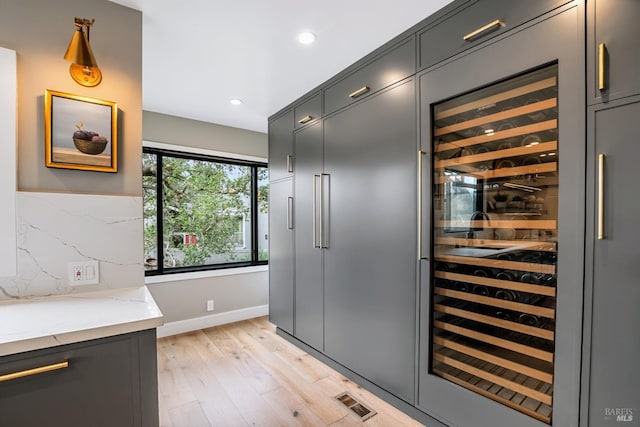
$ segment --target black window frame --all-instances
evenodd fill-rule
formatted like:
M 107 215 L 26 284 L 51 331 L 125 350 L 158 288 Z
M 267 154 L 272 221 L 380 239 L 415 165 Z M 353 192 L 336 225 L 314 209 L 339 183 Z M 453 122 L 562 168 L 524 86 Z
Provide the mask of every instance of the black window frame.
M 145 277 L 159 276 L 183 273 L 209 271 L 256 266 L 268 265 L 268 260 L 259 260 L 258 229 L 258 168 L 268 169 L 268 164 L 264 162 L 236 159 L 232 158 L 152 147 L 143 146 L 143 154 L 151 154 L 156 155 L 156 173 L 155 177 L 156 185 L 156 228 L 157 268 L 152 270 L 145 270 Z M 194 266 L 164 267 L 163 234 L 163 214 L 162 163 L 163 157 L 169 157 L 226 164 L 236 166 L 251 167 L 251 260 L 247 261 L 212 264 Z

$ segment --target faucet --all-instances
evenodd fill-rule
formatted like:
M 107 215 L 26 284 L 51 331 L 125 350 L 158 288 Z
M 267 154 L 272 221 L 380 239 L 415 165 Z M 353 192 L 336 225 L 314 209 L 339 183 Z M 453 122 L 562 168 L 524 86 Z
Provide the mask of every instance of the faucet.
M 470 216 L 470 221 L 482 220 L 486 220 L 487 222 L 491 219 L 489 217 L 485 212 L 481 211 L 476 211 Z M 470 230 L 467 234 L 467 238 L 470 239 L 474 239 L 475 237 L 475 231 L 483 231 L 485 227 L 479 227 L 481 228 L 473 227 L 470 223 Z

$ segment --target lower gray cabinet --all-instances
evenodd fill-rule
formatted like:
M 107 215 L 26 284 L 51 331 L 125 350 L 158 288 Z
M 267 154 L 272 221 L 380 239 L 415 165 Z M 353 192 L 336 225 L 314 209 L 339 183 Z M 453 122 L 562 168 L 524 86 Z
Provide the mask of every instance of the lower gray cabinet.
M 292 178 L 270 183 L 269 206 L 269 320 L 288 333 L 292 334 L 294 330 L 294 262 L 293 239 L 294 231 Z
M 640 321 L 640 278 L 637 265 L 640 260 L 639 232 L 640 208 L 637 173 L 640 151 L 638 136 L 640 132 L 640 97 L 633 97 L 624 102 L 613 102 L 606 107 L 600 106 L 589 111 L 589 133 L 591 190 L 588 205 L 589 223 L 588 256 L 587 265 L 592 267 L 587 271 L 585 317 L 583 399 L 582 425 L 595 427 L 624 425 L 640 427 L 640 371 L 637 366 L 640 359 L 640 344 L 637 338 Z
M 326 191 L 329 195 L 328 206 L 329 218 L 325 219 L 328 236 L 323 236 L 324 256 L 324 306 L 325 354 L 393 394 L 409 402 L 414 402 L 416 334 L 416 198 L 417 186 L 416 157 L 417 153 L 415 84 L 413 79 L 407 79 L 324 120 L 324 167 Z
M 0 382 L 0 425 L 15 427 L 49 426 L 82 427 L 90 426 L 149 427 L 158 425 L 157 363 L 155 329 L 145 331 L 1 357 L 0 362 L 0 376 L 28 371 L 34 369 L 56 366 L 60 368 Z M 67 361 L 68 367 L 58 365 Z

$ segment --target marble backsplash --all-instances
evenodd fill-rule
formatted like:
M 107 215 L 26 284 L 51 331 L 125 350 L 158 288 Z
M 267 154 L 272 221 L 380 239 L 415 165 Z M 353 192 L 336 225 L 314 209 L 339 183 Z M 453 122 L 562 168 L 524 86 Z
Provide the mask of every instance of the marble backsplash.
M 0 300 L 49 295 L 73 293 L 144 285 L 142 197 L 135 197 L 52 193 L 17 192 L 17 214 L 18 277 L 0 277 Z M 68 262 L 91 260 L 99 261 L 99 284 L 74 287 L 69 285 Z

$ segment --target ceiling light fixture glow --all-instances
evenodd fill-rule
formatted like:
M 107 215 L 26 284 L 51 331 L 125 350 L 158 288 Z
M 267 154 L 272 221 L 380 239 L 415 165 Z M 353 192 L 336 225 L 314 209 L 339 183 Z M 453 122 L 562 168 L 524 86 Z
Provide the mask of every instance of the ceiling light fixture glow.
M 232 99 L 228 102 L 231 102 L 229 103 L 235 106 L 240 105 L 244 102 L 240 99 Z
M 310 44 L 314 42 L 315 42 L 316 38 L 317 38 L 315 34 L 311 32 L 303 32 L 298 35 L 298 41 L 303 44 Z

